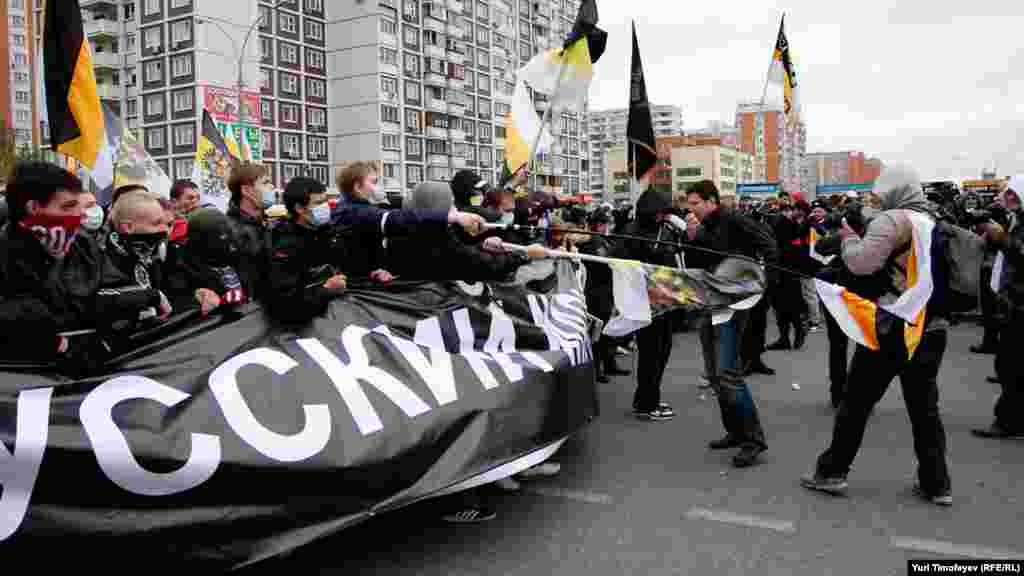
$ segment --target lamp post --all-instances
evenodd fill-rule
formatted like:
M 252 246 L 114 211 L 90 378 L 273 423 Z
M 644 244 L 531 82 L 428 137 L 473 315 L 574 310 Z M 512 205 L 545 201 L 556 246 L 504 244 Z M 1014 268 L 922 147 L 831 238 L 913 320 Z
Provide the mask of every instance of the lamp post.
M 237 60 L 237 78 L 236 82 L 237 96 L 237 107 L 241 136 L 239 146 L 243 145 L 241 139 L 247 139 L 245 111 L 243 104 L 243 89 L 245 85 L 244 74 L 244 65 L 247 45 L 253 33 L 264 22 L 264 16 L 260 15 L 247 29 L 240 51 L 232 35 L 215 19 L 199 17 L 195 18 L 196 24 L 212 24 L 228 38 L 236 52 Z M 287 0 L 278 0 L 270 10 L 274 10 Z

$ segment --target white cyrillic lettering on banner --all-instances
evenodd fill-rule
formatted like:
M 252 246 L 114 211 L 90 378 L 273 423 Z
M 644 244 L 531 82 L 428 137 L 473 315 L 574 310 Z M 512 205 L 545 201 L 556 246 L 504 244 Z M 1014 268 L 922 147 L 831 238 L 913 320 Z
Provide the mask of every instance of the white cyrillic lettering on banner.
M 237 375 L 241 368 L 248 365 L 263 366 L 278 375 L 283 375 L 298 365 L 292 358 L 278 351 L 260 347 L 232 358 L 213 371 L 210 376 L 210 386 L 230 427 L 251 447 L 267 457 L 280 462 L 298 462 L 316 455 L 326 447 L 331 435 L 331 417 L 328 404 L 304 405 L 305 426 L 301 432 L 293 435 L 280 434 L 269 429 L 259 422 L 248 406 L 240 391 Z
M 93 447 L 100 468 L 118 486 L 129 492 L 145 496 L 165 496 L 186 491 L 202 484 L 214 474 L 221 462 L 221 446 L 218 436 L 198 433 L 191 433 L 191 453 L 183 466 L 174 472 L 154 473 L 143 469 L 132 454 L 126 438 L 113 420 L 112 411 L 118 403 L 134 399 L 152 400 L 168 407 L 172 407 L 189 398 L 188 394 L 141 376 L 122 376 L 108 380 L 87 395 L 80 407 L 80 419 Z
M 0 441 L 0 542 L 15 534 L 26 514 L 38 474 L 41 461 L 47 444 L 50 404 L 53 388 L 40 388 L 20 392 L 18 396 L 15 441 L 12 454 L 8 452 L 4 444 Z
M 458 399 L 451 357 L 443 347 L 425 346 L 430 352 L 430 361 L 426 356 L 420 345 L 407 339 L 395 337 L 386 326 L 380 326 L 373 331 L 386 336 L 416 371 L 431 391 L 439 406 L 451 403 Z M 433 321 L 437 328 L 437 334 L 440 335 L 440 327 L 437 318 L 418 323 L 416 335 L 419 336 L 422 323 Z M 430 327 L 424 331 L 433 331 Z
M 484 361 L 484 355 L 474 349 L 475 341 L 475 335 L 467 308 L 463 308 L 453 312 L 453 318 L 460 343 L 460 354 L 464 356 L 485 389 L 490 390 L 499 386 L 498 382 Z
M 383 429 L 383 424 L 357 381 L 365 381 L 386 396 L 409 417 L 413 418 L 429 411 L 430 407 L 409 388 L 393 376 L 381 369 L 370 365 L 368 355 L 362 343 L 362 338 L 370 332 L 366 328 L 350 325 L 342 332 L 341 341 L 350 361 L 345 364 L 316 339 L 301 339 L 296 342 L 327 374 L 347 405 L 358 428 L 363 435 L 368 435 Z
M 515 363 L 506 352 L 514 352 L 516 348 L 516 336 L 513 322 L 507 315 L 501 307 L 496 304 L 492 303 L 489 308 L 491 315 L 490 333 L 487 341 L 484 346 L 484 350 L 499 364 L 506 376 L 512 382 L 517 382 L 523 379 L 523 372 L 522 367 Z

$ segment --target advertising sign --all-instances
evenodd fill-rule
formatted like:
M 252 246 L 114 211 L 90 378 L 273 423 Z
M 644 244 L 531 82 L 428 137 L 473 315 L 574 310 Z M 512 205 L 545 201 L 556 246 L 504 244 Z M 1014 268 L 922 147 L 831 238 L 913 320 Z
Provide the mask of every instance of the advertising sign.
M 237 151 L 240 158 L 244 160 L 262 161 L 262 153 L 260 95 L 256 91 L 243 91 L 241 100 L 242 112 L 240 119 L 238 93 L 237 89 L 206 85 L 204 89 L 204 105 L 233 153 Z M 243 125 L 241 118 L 245 118 L 243 135 Z

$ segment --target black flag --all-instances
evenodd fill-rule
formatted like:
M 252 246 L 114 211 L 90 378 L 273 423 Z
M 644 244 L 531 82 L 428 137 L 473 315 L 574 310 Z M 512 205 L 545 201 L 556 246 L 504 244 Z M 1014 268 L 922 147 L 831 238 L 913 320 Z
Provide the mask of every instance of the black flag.
M 634 22 L 633 27 L 633 38 L 629 112 L 627 130 L 628 168 L 631 175 L 635 175 L 641 182 L 645 182 L 657 164 L 656 144 L 652 120 Z

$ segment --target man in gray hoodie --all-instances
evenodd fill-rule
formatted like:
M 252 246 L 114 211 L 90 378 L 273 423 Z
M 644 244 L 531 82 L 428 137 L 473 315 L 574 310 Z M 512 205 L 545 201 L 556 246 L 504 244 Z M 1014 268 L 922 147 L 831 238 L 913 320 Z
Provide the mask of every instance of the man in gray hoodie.
M 925 309 L 925 323 L 919 344 L 909 359 L 905 348 L 890 341 L 881 342 L 879 351 L 858 345 L 851 363 L 846 393 L 836 415 L 831 445 L 817 460 L 815 472 L 800 479 L 804 488 L 840 495 L 847 490 L 847 475 L 862 442 L 868 418 L 874 406 L 882 397 L 894 377 L 899 376 L 903 395 L 911 422 L 915 451 L 918 461 L 918 482 L 914 488 L 919 496 L 937 505 L 952 505 L 951 484 L 946 458 L 946 437 L 939 411 L 937 378 L 946 346 L 949 313 L 945 308 L 947 270 L 943 254 L 936 250 L 942 243 L 933 242 L 930 257 L 933 288 Z M 888 168 L 879 178 L 874 189 L 881 202 L 882 211 L 869 222 L 862 238 L 844 221 L 840 233 L 843 238 L 841 256 L 848 270 L 855 276 L 871 276 L 884 269 L 889 271 L 890 285 L 879 291 L 882 295 L 875 300 L 876 304 L 890 304 L 908 290 L 908 264 L 913 265 L 910 259 L 915 226 L 910 218 L 922 215 L 935 222 L 916 172 L 905 167 Z

